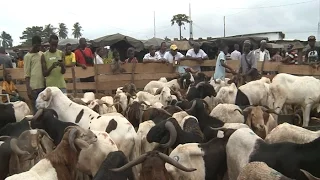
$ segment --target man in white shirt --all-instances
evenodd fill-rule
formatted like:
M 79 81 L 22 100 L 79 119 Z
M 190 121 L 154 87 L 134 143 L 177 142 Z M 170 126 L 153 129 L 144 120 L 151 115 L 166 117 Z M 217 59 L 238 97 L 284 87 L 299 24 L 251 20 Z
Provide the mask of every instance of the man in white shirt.
M 96 49 L 95 56 L 94 64 L 104 64 L 102 57 L 104 52 L 103 50 L 104 49 L 100 47 Z
M 262 40 L 260 43 L 260 48 L 254 51 L 256 61 L 265 61 L 265 60 L 269 61 L 271 58 L 270 59 L 270 54 L 268 50 L 266 48 L 267 43 L 266 40 Z
M 208 57 L 206 53 L 201 49 L 200 48 L 200 44 L 197 42 L 196 41 L 193 45 L 193 49 L 188 50 L 186 55 L 186 59 L 194 60 L 198 62 L 198 63 L 202 63 L 204 59 L 205 60 L 209 58 Z M 192 67 L 191 68 L 195 71 L 201 72 L 199 71 L 201 71 L 200 66 L 200 65 Z
M 237 44 L 234 45 L 234 50 L 231 54 L 231 60 L 240 60 L 241 58 L 241 52 L 239 52 L 239 45 Z
M 149 48 L 149 53 L 146 54 L 143 59 L 143 63 L 164 63 L 167 61 L 163 60 L 160 60 L 161 56 L 160 58 L 160 55 L 155 52 L 155 49 L 153 45 L 152 44 Z
M 162 42 L 161 45 L 160 50 L 156 52 L 160 58 L 160 59 L 164 59 L 164 56 L 166 52 L 167 48 L 166 42 Z
M 170 51 L 166 52 L 164 56 L 164 60 L 165 58 L 167 62 L 168 60 L 168 63 L 174 63 L 175 65 L 179 65 L 181 60 L 184 60 L 185 59 L 184 55 L 179 52 L 178 53 L 178 49 L 176 45 L 174 44 L 173 43 L 170 47 Z M 178 72 L 182 74 L 185 73 L 185 69 L 183 69 L 188 67 L 186 66 L 178 66 L 177 71 Z

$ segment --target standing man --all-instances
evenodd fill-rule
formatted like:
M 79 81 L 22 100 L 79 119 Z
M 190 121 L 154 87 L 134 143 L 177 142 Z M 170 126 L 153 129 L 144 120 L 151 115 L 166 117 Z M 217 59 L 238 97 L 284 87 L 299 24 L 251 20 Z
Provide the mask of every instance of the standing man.
M 266 40 L 262 40 L 260 43 L 260 48 L 254 51 L 256 61 L 267 61 L 265 60 L 269 61 L 271 58 L 270 59 L 270 54 L 268 50 L 266 48 L 267 43 Z
M 241 56 L 241 52 L 239 52 L 239 45 L 237 44 L 234 45 L 234 50 L 231 54 L 231 60 L 239 60 L 240 62 Z
M 24 66 L 23 56 L 23 52 L 20 50 L 18 53 L 18 59 L 17 64 L 17 68 L 23 68 Z
M 58 87 L 63 93 L 67 93 L 66 87 L 66 83 L 64 77 L 66 70 L 64 62 L 65 62 L 64 55 L 62 51 L 61 50 L 57 50 L 58 42 L 58 36 L 56 35 L 51 35 L 49 38 L 49 50 L 48 50 L 42 55 L 41 60 L 43 75 L 46 79 L 46 86 L 48 87 L 55 86 L 53 87 Z
M 65 66 L 68 67 L 74 67 L 76 63 L 76 60 L 75 55 L 72 51 L 72 46 L 69 42 L 67 45 L 66 43 L 65 58 Z
M 243 49 L 243 53 L 241 56 L 239 72 L 244 77 L 247 82 L 258 79 L 259 75 L 259 73 L 257 69 L 257 62 L 255 58 L 255 55 L 253 51 L 250 51 L 251 44 L 250 40 L 245 40 L 244 42 Z
M 42 73 L 41 59 L 42 53 L 39 52 L 41 47 L 41 43 L 42 41 L 40 37 L 35 35 L 32 39 L 32 47 L 31 51 L 27 53 L 24 57 L 24 71 L 26 84 L 27 92 L 29 99 L 31 100 L 34 112 L 34 114 L 37 110 L 35 106 L 35 102 L 37 98 L 39 93 L 43 91 L 45 87 L 44 82 L 43 71 Z
M 11 60 L 10 56 L 7 55 L 4 47 L 0 47 L 0 65 L 3 65 L 5 69 L 6 68 L 13 68 L 12 60 Z
M 207 60 L 208 58 L 207 54 L 201 49 L 200 48 L 200 44 L 197 42 L 196 41 L 193 45 L 193 49 L 189 49 L 186 54 L 186 59 L 194 60 L 198 62 L 199 64 L 204 62 L 203 61 L 203 60 Z M 201 72 L 201 69 L 199 65 L 191 68 L 195 71 Z
M 79 47 L 76 51 L 75 49 L 76 64 L 77 66 L 81 66 L 84 69 L 86 69 L 87 66 L 93 66 L 94 64 L 93 60 L 94 58 L 93 54 L 90 48 L 87 47 L 86 39 L 84 38 L 80 38 L 79 41 Z M 94 82 L 94 76 L 90 76 L 92 77 L 84 78 L 80 78 L 80 81 L 83 82 Z
M 175 65 L 179 65 L 181 61 L 185 59 L 184 55 L 179 52 L 178 53 L 178 49 L 176 45 L 174 44 L 173 43 L 170 47 L 170 51 L 166 52 L 164 56 L 164 60 L 165 58 L 167 62 L 168 60 L 168 63 L 172 63 L 172 64 L 174 63 Z M 178 72 L 181 74 L 185 73 L 185 68 L 189 68 L 186 66 L 178 66 L 177 71 Z
M 231 67 L 226 64 L 226 55 L 229 49 L 227 45 L 222 44 L 220 48 L 220 52 L 217 58 L 215 69 L 214 76 L 214 80 L 215 80 L 219 79 L 224 81 L 225 79 L 225 71 L 229 72 L 233 74 L 237 74 L 236 73 Z
M 306 52 L 305 57 L 305 61 L 306 63 L 311 65 L 313 66 L 319 63 L 320 59 L 320 57 L 319 59 L 320 53 L 319 48 L 315 46 L 316 40 L 315 36 L 309 36 L 308 39 L 308 43 L 310 47 Z
M 156 52 L 160 58 L 160 59 L 164 59 L 164 55 L 165 55 L 167 49 L 166 42 L 162 42 L 161 45 L 160 50 Z

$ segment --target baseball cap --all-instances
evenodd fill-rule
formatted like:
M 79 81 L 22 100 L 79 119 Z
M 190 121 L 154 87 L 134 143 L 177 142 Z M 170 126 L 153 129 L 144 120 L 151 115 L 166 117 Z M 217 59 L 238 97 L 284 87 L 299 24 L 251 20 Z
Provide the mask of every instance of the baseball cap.
M 170 47 L 171 50 L 175 50 L 179 48 L 174 44 L 173 43 Z
M 250 44 L 251 46 L 251 41 L 250 40 L 246 40 L 245 39 L 244 44 Z
M 308 41 L 315 40 L 316 40 L 315 36 L 311 35 L 313 36 L 309 36 L 308 39 Z

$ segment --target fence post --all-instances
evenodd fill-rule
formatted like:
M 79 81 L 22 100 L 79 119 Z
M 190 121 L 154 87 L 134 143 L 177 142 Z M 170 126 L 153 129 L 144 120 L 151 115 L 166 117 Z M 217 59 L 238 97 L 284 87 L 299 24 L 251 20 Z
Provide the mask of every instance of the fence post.
M 95 93 L 98 94 L 98 68 L 96 63 L 94 66 L 94 70 L 95 76 L 94 74 L 95 78 Z
M 75 67 L 72 67 L 71 69 L 72 73 L 73 85 L 73 96 L 76 97 L 77 95 L 76 80 L 75 71 Z
M 131 78 L 131 83 L 135 84 L 134 83 L 134 79 L 135 73 L 136 64 L 138 63 L 132 63 L 132 67 Z

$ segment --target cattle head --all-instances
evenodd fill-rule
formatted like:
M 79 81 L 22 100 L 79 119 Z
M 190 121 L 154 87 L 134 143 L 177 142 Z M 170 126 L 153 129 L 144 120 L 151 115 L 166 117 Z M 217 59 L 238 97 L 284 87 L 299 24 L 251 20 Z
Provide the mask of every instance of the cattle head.
M 152 105 L 149 105 L 143 101 L 141 102 L 134 101 L 131 105 L 129 105 L 126 111 L 125 116 L 134 127 L 138 127 L 139 125 L 142 121 L 143 111 L 145 110 L 146 106 L 147 108 L 151 106 Z
M 135 96 L 137 92 L 138 92 L 136 87 L 135 84 L 131 83 L 128 83 L 124 85 L 122 89 L 122 90 L 124 93 L 128 93 L 132 96 Z
M 195 86 L 200 94 L 200 98 L 202 99 L 208 96 L 210 97 L 215 96 L 216 96 L 216 93 L 213 86 L 210 84 L 206 82 L 201 82 L 199 83 Z
M 266 124 L 268 123 L 270 115 L 270 113 L 277 113 L 273 110 L 262 106 L 249 106 L 243 110 L 243 113 L 246 124 L 259 136 L 264 139 L 265 138 L 267 134 L 266 129 Z
M 114 103 L 113 103 L 117 111 L 117 112 L 122 113 L 127 109 L 131 96 L 130 94 L 121 92 L 121 93 L 118 94 L 114 96 Z
M 178 134 L 176 126 L 180 126 L 174 118 L 169 118 L 165 121 L 163 121 L 158 123 L 153 127 L 150 130 L 147 135 L 147 140 L 150 144 L 151 143 L 155 142 L 160 144 L 160 147 L 164 148 L 168 148 L 173 146 L 176 142 L 177 136 Z
M 97 137 L 92 131 L 88 129 L 84 129 L 80 127 L 76 126 L 70 126 L 65 129 L 64 137 L 63 135 L 63 140 L 67 140 L 70 146 L 71 150 L 77 151 L 79 152 L 80 150 L 88 148 L 89 146 L 90 145 L 96 142 L 97 142 Z
M 140 180 L 167 180 L 170 178 L 168 173 L 165 167 L 165 163 L 168 163 L 183 171 L 190 172 L 197 170 L 193 168 L 187 168 L 182 165 L 168 156 L 160 152 L 154 151 L 153 151 L 145 153 L 136 159 L 119 168 L 113 169 L 111 169 L 111 171 L 120 172 L 125 170 L 134 166 L 142 163 L 142 169 L 140 173 Z
M 110 104 L 104 101 L 105 100 L 95 99 L 97 100 L 90 101 L 90 103 L 88 105 L 89 108 L 100 114 L 103 114 L 115 112 L 115 110 L 113 108 L 113 104 Z
M 194 83 L 194 80 L 195 82 L 193 75 L 189 72 L 187 72 L 183 74 L 178 78 L 178 82 L 180 86 L 180 89 L 186 89 L 188 88 L 190 84 Z
M 59 88 L 55 87 L 47 87 L 46 89 L 41 92 L 38 96 L 36 100 L 36 108 L 38 109 L 45 108 L 49 108 L 51 104 L 52 100 L 54 97 L 58 97 L 60 102 L 61 98 L 67 98 L 67 96 L 65 96 Z

